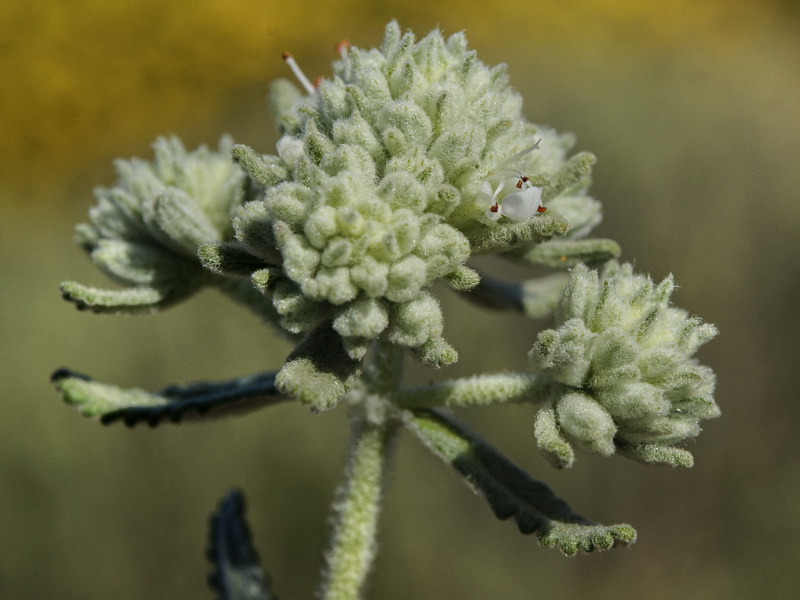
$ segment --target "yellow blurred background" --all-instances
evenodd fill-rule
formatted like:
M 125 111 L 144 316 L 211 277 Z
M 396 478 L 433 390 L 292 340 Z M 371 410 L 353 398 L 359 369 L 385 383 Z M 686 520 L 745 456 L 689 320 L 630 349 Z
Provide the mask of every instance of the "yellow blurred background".
M 0 12 L 0 381 L 0 597 L 79 600 L 211 598 L 204 581 L 207 516 L 229 486 L 245 488 L 255 542 L 282 598 L 311 598 L 324 549 L 328 505 L 342 465 L 347 428 L 343 410 L 313 417 L 299 406 L 278 406 L 238 420 L 191 426 L 128 429 L 89 422 L 61 404 L 47 377 L 64 365 L 120 385 L 158 389 L 170 383 L 223 378 L 279 367 L 289 347 L 240 310 L 210 292 L 155 317 L 117 318 L 79 313 L 58 298 L 61 279 L 105 283 L 71 240 L 73 223 L 85 220 L 94 186 L 113 184 L 112 158 L 151 155 L 149 145 L 158 135 L 178 133 L 190 148 L 225 134 L 267 152 L 277 139 L 264 103 L 269 80 L 288 74 L 279 53 L 290 49 L 309 75 L 327 74 L 335 43 L 346 37 L 359 47 L 377 44 L 390 17 L 421 35 L 438 25 L 448 34 L 463 29 L 485 63 L 508 62 L 513 83 L 523 94 L 529 119 L 578 134 L 578 147 L 598 154 L 593 195 L 604 202 L 606 217 L 597 234 L 615 238 L 637 268 L 659 279 L 673 271 L 680 286 L 674 301 L 719 326 L 722 335 L 701 351 L 701 361 L 716 368 L 722 413 L 691 446 L 697 462 L 691 471 L 647 467 L 624 460 L 581 456 L 572 471 L 555 472 L 535 453 L 531 411 L 516 407 L 466 412 L 463 418 L 588 517 L 606 523 L 628 521 L 638 528 L 640 539 L 631 549 L 565 559 L 493 518 L 483 502 L 407 435 L 402 437 L 382 526 L 379 557 L 369 590 L 370 598 L 597 598 L 675 599 L 792 598 L 800 586 L 799 416 L 795 376 L 800 350 L 798 322 L 800 222 L 800 9 L 790 0 L 666 0 L 650 4 L 631 0 L 353 1 L 323 3 L 229 0 L 5 0 Z M 541 323 L 487 313 L 447 296 L 447 332 L 463 359 L 437 378 L 521 367 Z M 430 374 L 411 367 L 407 379 L 424 381 Z

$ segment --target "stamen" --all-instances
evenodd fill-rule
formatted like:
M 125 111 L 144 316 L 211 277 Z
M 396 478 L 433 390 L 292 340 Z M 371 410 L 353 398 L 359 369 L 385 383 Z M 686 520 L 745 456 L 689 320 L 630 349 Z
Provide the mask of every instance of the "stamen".
M 309 94 L 314 94 L 316 90 L 312 84 L 299 67 L 293 57 L 289 52 L 284 52 L 282 55 L 283 60 L 287 63 L 295 76 Z
M 499 208 L 499 206 L 497 202 L 495 202 L 490 208 L 489 210 L 494 213 L 498 212 Z
M 344 39 L 337 43 L 334 48 L 335 51 L 340 54 L 341 60 L 346 61 L 348 57 L 348 51 L 351 45 L 348 40 Z
M 538 206 L 540 207 L 537 207 L 537 212 L 542 213 L 543 213 L 547 210 L 546 207 L 542 206 Z
M 539 139 L 531 146 L 519 152 L 505 160 L 499 165 L 501 166 L 510 165 L 520 158 L 529 153 L 539 148 L 539 145 L 542 139 Z

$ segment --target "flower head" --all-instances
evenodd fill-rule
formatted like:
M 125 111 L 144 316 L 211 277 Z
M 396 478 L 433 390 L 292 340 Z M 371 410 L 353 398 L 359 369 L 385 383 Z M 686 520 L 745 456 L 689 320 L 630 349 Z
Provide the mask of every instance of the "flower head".
M 114 280 L 124 286 L 124 290 L 102 290 L 67 281 L 62 287 L 64 295 L 79 305 L 98 311 L 132 312 L 162 308 L 188 296 L 208 281 L 210 276 L 197 258 L 198 248 L 202 243 L 225 240 L 233 234 L 231 220 L 234 209 L 244 203 L 246 178 L 242 170 L 230 161 L 231 141 L 224 137 L 217 152 L 202 147 L 188 152 L 178 138 L 159 138 L 154 144 L 155 158 L 152 162 L 139 159 L 119 160 L 115 164 L 120 179 L 113 188 L 96 190 L 97 204 L 89 212 L 91 224 L 81 224 L 76 229 L 76 237 L 98 267 Z
M 573 220 L 580 228 L 596 221 L 596 202 L 585 196 L 590 162 L 585 155 L 567 159 L 573 138 L 530 123 L 521 115 L 521 97 L 509 84 L 504 65 L 489 68 L 478 60 L 461 32 L 445 39 L 437 29 L 420 41 L 391 22 L 380 49 L 365 50 L 340 43 L 332 77 L 313 81 L 304 75 L 291 55 L 283 55 L 302 85 L 303 91 L 282 79 L 273 86 L 271 97 L 281 135 L 274 155 L 262 155 L 241 145 L 232 153 L 264 196 L 241 207 L 234 220 L 235 235 L 242 248 L 264 262 L 265 267 L 252 275 L 257 287 L 273 301 L 282 328 L 307 335 L 323 326 L 338 334 L 349 360 L 361 361 L 375 338 L 384 334 L 391 342 L 408 347 L 427 364 L 438 366 L 455 361 L 456 353 L 442 337 L 443 315 L 429 288 L 436 279 L 476 285 L 480 278 L 464 264 L 473 253 L 502 252 L 536 245 L 567 232 Z M 542 200 L 567 208 L 568 218 L 543 210 Z
M 569 466 L 573 459 L 570 443 L 601 455 L 609 455 L 618 450 L 638 460 L 687 466 L 692 462 L 691 453 L 674 445 L 699 434 L 701 420 L 718 416 L 719 410 L 713 399 L 715 378 L 710 368 L 701 365 L 692 357 L 699 347 L 717 334 L 716 328 L 669 304 L 674 285 L 670 276 L 657 286 L 646 276 L 634 274 L 630 264 L 619 265 L 612 260 L 600 275 L 581 265 L 575 268 L 564 292 L 557 316 L 557 327 L 541 332 L 529 355 L 531 369 L 552 381 L 550 401 L 541 409 L 537 421 L 537 436 L 540 446 L 558 466 Z

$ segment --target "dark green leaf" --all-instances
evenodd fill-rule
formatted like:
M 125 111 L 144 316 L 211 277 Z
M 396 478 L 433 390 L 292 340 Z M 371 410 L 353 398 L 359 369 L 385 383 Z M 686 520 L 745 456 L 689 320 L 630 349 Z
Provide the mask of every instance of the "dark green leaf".
M 573 512 L 567 503 L 559 498 L 543 483 L 533 478 L 492 447 L 442 413 L 429 410 L 406 411 L 406 423 L 420 438 L 427 447 L 462 474 L 470 487 L 485 498 L 496 516 L 501 519 L 514 518 L 520 531 L 525 534 L 535 533 L 543 546 L 557 548 L 568 557 L 580 550 L 586 552 L 608 549 L 618 544 L 630 544 L 636 540 L 636 531 L 627 524 L 607 526 L 596 524 Z
M 206 554 L 216 569 L 209 576 L 209 585 L 219 593 L 218 600 L 277 600 L 271 589 L 269 577 L 260 565 L 259 557 L 252 545 L 250 530 L 244 516 L 244 496 L 239 490 L 232 490 L 221 502 L 216 512 L 212 515 L 210 525 L 210 545 Z
M 253 272 L 269 266 L 261 259 L 254 256 L 239 242 L 210 242 L 199 246 L 198 251 L 198 257 L 205 268 L 217 274 L 232 276 L 250 276 Z
M 137 388 L 124 389 L 113 385 L 97 382 L 86 376 L 64 369 L 59 369 L 52 375 L 51 379 L 68 404 L 76 407 L 84 416 L 99 417 L 102 423 L 109 424 L 120 420 L 130 427 L 145 422 L 154 427 L 164 421 L 177 422 L 208 419 L 247 412 L 289 399 L 277 393 L 274 385 L 275 373 L 267 373 L 233 379 L 221 382 L 200 382 L 182 386 L 173 385 L 153 394 Z
M 345 350 L 341 337 L 333 330 L 330 322 L 325 322 L 309 333 L 291 353 L 276 378 L 276 385 L 280 392 L 294 397 L 311 407 L 313 411 L 321 411 L 333 408 L 352 385 L 361 372 L 361 362 L 351 358 Z

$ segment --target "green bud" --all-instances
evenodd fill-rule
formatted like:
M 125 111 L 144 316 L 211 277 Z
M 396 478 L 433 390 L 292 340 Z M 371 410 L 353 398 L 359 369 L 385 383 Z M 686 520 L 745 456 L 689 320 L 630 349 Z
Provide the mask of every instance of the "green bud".
M 592 452 L 605 456 L 609 456 L 614 453 L 614 435 L 617 430 L 612 416 L 592 398 L 579 392 L 568 392 L 561 396 L 557 401 L 555 405 L 556 414 L 560 428 L 567 438 Z

